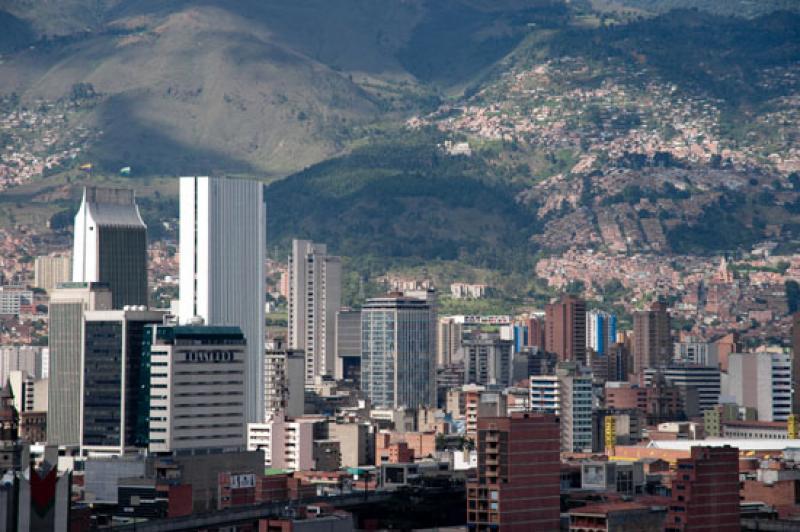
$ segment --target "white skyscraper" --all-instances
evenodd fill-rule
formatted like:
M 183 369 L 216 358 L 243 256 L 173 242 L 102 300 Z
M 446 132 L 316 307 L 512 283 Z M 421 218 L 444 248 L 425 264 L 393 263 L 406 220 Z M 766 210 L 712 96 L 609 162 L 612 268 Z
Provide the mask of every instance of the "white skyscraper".
M 179 321 L 188 324 L 193 317 L 199 316 L 209 325 L 239 326 L 245 335 L 247 346 L 246 369 L 246 420 L 250 422 L 262 421 L 264 407 L 263 363 L 264 359 L 264 307 L 265 303 L 264 270 L 266 235 L 266 219 L 263 185 L 256 181 L 201 177 L 183 177 L 180 181 L 180 231 L 179 236 L 180 254 Z
M 74 282 L 107 282 L 112 292 L 113 308 L 120 309 L 127 305 L 147 305 L 147 266 L 146 227 L 139 213 L 132 190 L 85 187 L 81 205 L 75 219 L 72 277 Z
M 315 376 L 324 375 L 334 376 L 335 364 L 336 338 L 335 334 L 336 314 L 341 305 L 341 262 L 339 257 L 327 255 L 326 245 L 303 240 L 294 240 L 292 246 L 292 254 L 289 258 L 289 309 L 288 332 L 290 348 L 304 350 L 306 358 L 306 388 L 313 387 Z

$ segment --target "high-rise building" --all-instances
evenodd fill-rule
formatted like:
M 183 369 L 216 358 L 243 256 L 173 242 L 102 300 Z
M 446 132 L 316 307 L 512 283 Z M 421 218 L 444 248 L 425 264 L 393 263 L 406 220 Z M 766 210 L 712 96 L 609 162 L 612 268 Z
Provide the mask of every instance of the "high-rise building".
M 713 343 L 701 341 L 695 338 L 687 338 L 686 340 L 674 343 L 674 350 L 673 354 L 674 360 L 683 363 L 713 367 L 719 367 L 719 359 L 717 353 L 716 345 Z
M 337 311 L 336 320 L 336 358 L 335 379 L 340 380 L 344 379 L 356 383 L 360 382 L 361 342 L 361 314 L 360 310 L 343 309 Z
M 405 297 L 397 292 L 384 297 L 369 299 L 362 309 L 362 328 L 361 387 L 375 408 L 390 408 L 428 406 L 435 406 L 435 353 L 433 343 L 435 317 L 426 301 Z
M 438 320 L 437 327 L 437 366 L 446 366 L 454 363 L 462 359 L 461 346 L 463 331 L 463 323 L 451 317 L 443 317 Z
M 594 310 L 586 313 L 586 347 L 593 350 L 597 355 L 606 355 L 609 349 L 616 343 L 617 329 L 617 320 L 615 315 L 607 312 Z
M 739 488 L 739 450 L 725 445 L 724 447 L 691 447 L 691 458 L 678 458 L 675 477 L 672 481 L 672 496 L 664 530 L 668 532 L 680 532 L 698 530 L 725 532 L 738 532 L 741 528 L 741 522 Z
M 615 343 L 606 349 L 606 354 L 602 356 L 593 356 L 591 362 L 592 373 L 596 382 L 601 383 L 609 381 L 627 381 L 629 372 L 629 352 L 625 344 L 619 343 Z
M 292 418 L 302 416 L 304 412 L 305 377 L 305 357 L 303 351 L 287 349 L 282 346 L 275 346 L 275 349 L 268 349 L 265 356 L 264 378 L 265 386 L 265 411 L 264 420 L 276 416 L 285 415 Z
M 72 277 L 73 282 L 107 282 L 111 290 L 113 309 L 120 309 L 128 305 L 148 305 L 146 227 L 139 213 L 133 190 L 86 187 L 83 194 L 83 199 L 75 219 Z
M 50 380 L 48 390 L 48 443 L 52 445 L 78 446 L 80 442 L 81 372 L 84 341 L 84 312 L 92 310 L 110 310 L 112 306 L 112 295 L 107 283 L 63 283 L 51 295 L 49 309 L 49 366 Z
M 288 331 L 290 348 L 304 350 L 306 358 L 306 388 L 313 388 L 315 377 L 324 375 L 333 376 L 335 369 L 334 357 L 336 346 L 336 314 L 341 305 L 341 261 L 339 257 L 328 255 L 326 245 L 303 240 L 294 240 L 292 244 L 292 253 L 289 258 L 290 292 L 288 300 L 289 308 Z
M 158 453 L 203 449 L 210 451 L 245 448 L 245 430 L 247 353 L 245 336 L 238 327 L 189 325 L 185 326 L 153 326 L 147 329 L 144 340 L 145 348 L 144 357 L 150 368 L 149 397 L 138 406 L 148 415 L 145 424 L 140 417 L 139 426 L 148 433 L 149 452 Z
M 738 406 L 756 408 L 759 421 L 785 421 L 792 412 L 792 358 L 789 354 L 781 352 L 757 352 L 755 353 L 733 353 L 729 355 L 727 387 L 723 391 L 724 395 L 734 397 Z
M 70 281 L 72 277 L 72 259 L 68 256 L 40 256 L 35 259 L 34 273 L 35 271 L 34 286 L 50 292 L 56 288 L 58 284 Z
M 162 324 L 165 311 L 149 311 L 137 306 L 134 311 L 129 308 L 125 310 L 98 310 L 84 312 L 84 324 L 81 389 L 81 452 L 86 455 L 110 454 L 119 455 L 146 445 L 142 434 L 136 432 L 142 405 L 148 401 L 149 376 L 145 370 L 143 356 L 145 329 L 154 324 Z
M 49 350 L 47 347 L 31 346 L 0 346 L 0 383 L 5 383 L 11 371 L 25 371 L 35 379 L 43 379 L 48 377 L 49 373 Z
M 180 254 L 179 319 L 182 324 L 191 323 L 194 317 L 201 317 L 207 325 L 240 327 L 247 340 L 245 414 L 248 421 L 261 420 L 264 412 L 264 396 L 263 377 L 265 342 L 265 300 L 264 267 L 266 236 L 266 220 L 263 185 L 255 181 L 204 177 L 183 177 L 180 181 Z
M 466 338 L 461 342 L 464 355 L 464 384 L 494 385 L 505 387 L 512 385 L 512 341 L 500 339 L 497 334 L 477 333 Z
M 526 413 L 515 413 L 508 417 L 479 417 L 477 431 L 477 451 L 478 459 L 477 478 L 467 483 L 467 525 L 469 530 L 484 531 L 495 531 L 560 530 L 560 465 L 559 420 L 554 415 Z
M 556 375 L 531 376 L 530 381 L 530 409 L 535 412 L 554 414 L 561 418 L 561 450 L 568 452 L 581 452 L 592 447 L 592 376 L 573 363 L 561 363 L 556 369 Z
M 672 357 L 673 349 L 670 330 L 671 324 L 666 304 L 662 302 L 654 302 L 649 310 L 637 311 L 633 314 L 634 322 L 633 355 L 634 363 L 633 372 L 638 375 L 646 368 L 668 365 Z
M 546 334 L 545 315 L 534 315 L 527 320 L 528 334 L 528 346 L 532 347 L 536 347 L 543 351 L 547 351 L 546 340 Z
M 551 303 L 546 306 L 546 336 L 545 341 L 547 350 L 557 354 L 560 361 L 575 361 L 585 364 L 586 360 L 586 302 L 572 295 L 563 295 L 559 301 Z

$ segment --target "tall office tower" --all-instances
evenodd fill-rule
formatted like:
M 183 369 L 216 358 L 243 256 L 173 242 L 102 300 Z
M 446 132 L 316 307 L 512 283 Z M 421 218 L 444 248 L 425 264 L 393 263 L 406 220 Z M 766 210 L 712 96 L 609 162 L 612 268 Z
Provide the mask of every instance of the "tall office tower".
M 654 302 L 648 310 L 634 312 L 634 324 L 633 353 L 634 363 L 633 372 L 639 376 L 645 368 L 668 365 L 672 357 L 673 348 L 671 336 L 671 323 L 666 304 L 662 302 Z
M 291 418 L 299 417 L 304 414 L 305 374 L 305 359 L 303 351 L 286 349 L 282 346 L 275 346 L 276 348 L 267 350 L 265 358 L 264 376 L 265 388 L 265 410 L 264 419 L 285 416 Z
M 336 314 L 341 305 L 341 261 L 339 257 L 327 255 L 326 245 L 303 240 L 294 240 L 292 244 L 292 253 L 289 258 L 290 292 L 288 300 L 289 306 L 288 334 L 290 348 L 304 350 L 306 357 L 306 388 L 313 388 L 315 376 L 334 375 L 335 365 L 334 355 L 336 346 L 335 329 Z
M 523 413 L 514 413 L 508 417 L 478 417 L 477 453 L 478 457 L 477 478 L 467 483 L 467 525 L 469 530 L 484 531 L 515 531 L 538 530 L 545 531 L 560 530 L 560 474 L 559 419 L 554 415 Z
M 134 310 L 98 310 L 84 312 L 84 323 L 81 392 L 81 452 L 85 455 L 122 455 L 144 445 L 137 434 L 137 418 L 140 414 L 141 404 L 146 404 L 149 376 L 144 365 L 143 354 L 145 329 L 154 324 L 161 324 L 166 313 L 162 311 L 149 311 L 140 306 Z
M 362 328 L 361 387 L 376 408 L 390 408 L 428 406 L 435 406 L 435 355 L 433 343 L 433 315 L 426 301 L 405 297 L 397 292 L 384 297 L 369 299 L 362 309 Z
M 672 483 L 672 498 L 664 528 L 665 532 L 680 532 L 696 530 L 704 530 L 722 532 L 738 532 L 741 528 L 740 518 L 739 475 L 738 471 L 739 449 L 727 445 L 723 447 L 691 447 L 691 458 L 678 458 L 677 463 L 677 471 Z
M 732 353 L 729 357 L 728 376 L 725 387 L 722 391 L 723 395 L 734 397 L 738 406 L 756 408 L 759 421 L 770 421 L 785 422 L 792 411 L 792 359 L 790 355 L 782 352 L 758 352 L 756 353 Z
M 58 284 L 69 281 L 72 276 L 72 261 L 70 257 L 66 256 L 40 256 L 35 258 L 35 279 L 34 286 L 50 292 L 55 289 Z
M 500 339 L 497 334 L 473 334 L 462 341 L 464 356 L 464 384 L 495 385 L 508 388 L 512 383 L 512 341 Z
M 611 346 L 616 343 L 617 327 L 617 320 L 615 315 L 602 311 L 591 311 L 586 314 L 586 346 L 599 355 L 606 355 Z
M 463 330 L 463 323 L 453 317 L 443 317 L 438 320 L 437 327 L 437 359 L 436 361 L 438 366 L 446 366 L 461 360 L 463 357 L 461 350 L 461 346 Z
M 678 388 L 682 398 L 684 411 L 688 417 L 702 416 L 705 411 L 713 409 L 719 402 L 721 390 L 721 373 L 719 368 L 695 365 L 673 364 L 667 367 L 656 369 L 645 369 L 644 374 L 644 385 L 651 388 L 659 372 L 667 384 Z
M 246 380 L 248 368 L 246 339 L 239 327 L 225 326 L 165 326 L 148 327 L 145 336 L 145 356 L 150 365 L 149 397 L 140 407 L 148 418 L 139 420 L 139 430 L 146 434 L 150 453 L 162 453 L 203 449 L 210 451 L 245 447 Z
M 547 349 L 546 342 L 546 336 L 545 315 L 536 315 L 531 317 L 527 320 L 528 334 L 528 346 L 537 347 L 543 351 Z
M 81 371 L 84 340 L 84 312 L 92 310 L 110 310 L 112 306 L 112 295 L 107 283 L 63 283 L 51 295 L 49 309 L 49 334 L 50 372 L 48 392 L 48 422 L 47 431 L 48 443 L 52 445 L 76 446 L 80 444 Z
M 132 190 L 85 187 L 82 202 L 75 219 L 72 277 L 73 282 L 107 282 L 112 292 L 113 308 L 120 309 L 128 305 L 148 305 L 146 227 L 139 213 Z
M 180 252 L 179 319 L 182 324 L 191 323 L 194 317 L 200 317 L 209 325 L 232 326 L 240 327 L 247 340 L 246 374 L 246 419 L 250 422 L 261 420 L 264 412 L 264 397 L 263 376 L 265 341 L 265 300 L 264 267 L 266 236 L 266 220 L 263 185 L 255 181 L 202 177 L 183 177 L 180 181 L 180 227 L 179 242 Z
M 546 306 L 546 336 L 545 341 L 548 351 L 556 353 L 561 361 L 576 361 L 586 365 L 586 304 L 583 300 L 571 295 L 563 295 L 559 301 L 551 303 Z
M 561 418 L 561 450 L 565 452 L 581 452 L 592 447 L 592 376 L 575 363 L 561 363 L 557 366 L 555 375 L 531 376 L 530 381 L 530 409 L 535 412 L 554 414 Z
M 336 358 L 335 379 L 340 380 L 344 379 L 356 383 L 360 382 L 361 342 L 361 311 L 343 308 L 336 313 Z

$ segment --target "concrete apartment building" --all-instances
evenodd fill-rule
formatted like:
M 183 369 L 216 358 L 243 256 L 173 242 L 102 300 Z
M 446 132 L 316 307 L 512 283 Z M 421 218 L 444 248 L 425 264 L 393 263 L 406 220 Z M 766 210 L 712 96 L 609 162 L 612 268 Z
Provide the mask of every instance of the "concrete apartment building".
M 461 344 L 464 358 L 464 384 L 491 385 L 506 387 L 512 385 L 512 341 L 501 339 L 497 334 L 477 333 L 464 338 Z
M 591 374 L 582 372 L 577 365 L 561 363 L 557 368 L 555 375 L 531 376 L 530 381 L 530 395 L 529 406 L 531 411 L 553 414 L 561 418 L 561 450 L 567 452 L 581 452 L 592 447 L 592 381 Z
M 306 388 L 313 388 L 316 376 L 333 376 L 335 371 L 336 331 L 336 314 L 341 305 L 341 258 L 328 255 L 326 245 L 303 240 L 292 240 L 292 253 L 289 258 L 289 295 L 288 340 L 290 348 L 304 350 L 306 358 Z
M 731 353 L 728 358 L 728 375 L 723 395 L 732 396 L 738 405 L 756 409 L 759 421 L 785 421 L 792 412 L 792 356 L 782 352 L 756 352 L 754 353 Z

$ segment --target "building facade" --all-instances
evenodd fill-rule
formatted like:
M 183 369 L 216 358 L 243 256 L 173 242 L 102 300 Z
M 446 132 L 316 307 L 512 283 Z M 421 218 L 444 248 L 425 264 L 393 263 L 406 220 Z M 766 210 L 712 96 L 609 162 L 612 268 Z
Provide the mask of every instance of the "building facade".
M 581 452 L 592 447 L 592 375 L 584 372 L 575 365 L 561 365 L 557 367 L 555 375 L 531 376 L 530 381 L 530 393 L 529 406 L 531 411 L 559 415 L 561 426 L 561 450 L 567 452 Z
M 336 361 L 335 376 L 337 380 L 347 380 L 360 383 L 361 335 L 361 310 L 341 309 L 336 314 Z
M 386 297 L 369 299 L 362 309 L 362 328 L 361 387 L 375 408 L 412 408 L 435 405 L 435 383 L 434 314 L 426 301 L 405 297 L 396 293 Z
M 651 368 L 669 364 L 672 357 L 673 348 L 671 339 L 670 318 L 666 304 L 662 302 L 654 302 L 648 310 L 634 312 L 633 353 L 633 373 L 640 375 L 645 368 Z
M 107 283 L 64 283 L 51 294 L 49 309 L 49 366 L 50 380 L 48 388 L 48 443 L 52 445 L 78 446 L 80 442 L 80 424 L 82 357 L 84 342 L 84 313 L 91 310 L 110 310 L 112 306 L 112 295 Z
M 207 325 L 240 327 L 247 341 L 245 406 L 248 421 L 261 420 L 264 410 L 263 370 L 265 343 L 265 301 L 264 266 L 266 239 L 266 220 L 263 185 L 257 181 L 202 177 L 182 177 L 180 181 L 180 252 L 179 319 L 182 324 L 190 323 L 194 317 L 201 317 Z
M 128 305 L 148 305 L 146 227 L 139 213 L 132 190 L 85 187 L 81 205 L 75 219 L 72 277 L 73 282 L 103 282 L 108 284 L 112 294 L 112 307 L 119 310 Z
M 265 357 L 264 375 L 265 389 L 265 412 L 264 419 L 283 414 L 290 417 L 298 417 L 304 414 L 305 372 L 305 357 L 303 351 L 287 349 L 267 350 Z
M 292 253 L 289 259 L 289 311 L 288 328 L 289 346 L 294 349 L 304 350 L 306 358 L 306 388 L 313 388 L 315 377 L 324 375 L 333 376 L 335 371 L 336 331 L 336 315 L 341 305 L 341 258 L 328 255 L 326 245 L 303 240 L 292 240 Z
M 559 422 L 556 416 L 544 414 L 516 413 L 508 417 L 483 417 L 478 420 L 477 437 L 477 453 L 478 457 L 477 478 L 467 484 L 467 526 L 469 530 L 484 531 L 497 531 L 560 530 L 560 461 Z
M 606 355 L 611 347 L 616 343 L 617 329 L 617 319 L 615 315 L 602 311 L 595 310 L 586 313 L 586 347 L 592 350 L 599 355 Z
M 547 350 L 556 354 L 560 361 L 575 361 L 585 364 L 587 360 L 586 355 L 586 304 L 583 300 L 571 295 L 563 295 L 559 301 L 548 304 L 545 309 L 546 315 L 545 320 L 546 334 L 545 342 Z
M 84 455 L 97 454 L 121 455 L 143 445 L 137 431 L 137 427 L 141 404 L 148 401 L 149 377 L 143 367 L 143 356 L 145 329 L 154 324 L 162 323 L 165 311 L 148 311 L 138 306 L 136 310 L 87 311 L 84 315 L 84 324 L 81 381 L 81 451 Z
M 68 256 L 40 256 L 35 258 L 34 273 L 34 286 L 50 292 L 56 288 L 58 284 L 70 281 L 72 277 L 72 259 Z
M 145 360 L 150 360 L 149 397 L 147 403 L 142 405 L 142 411 L 147 413 L 147 423 L 138 425 L 147 431 L 149 451 L 153 453 L 181 452 L 202 449 L 211 451 L 244 449 L 245 445 L 245 433 L 247 350 L 245 336 L 238 327 L 224 326 L 191 326 L 153 326 L 148 329 L 144 341 L 147 347 L 144 354 Z
M 664 530 L 668 532 L 679 532 L 695 530 L 712 530 L 720 532 L 737 532 L 741 529 L 739 491 L 738 448 L 726 447 L 691 447 L 691 457 L 678 459 L 676 475 L 672 482 L 672 498 Z
M 506 387 L 512 385 L 512 341 L 500 339 L 498 335 L 486 334 L 473 334 L 462 341 L 462 348 L 464 355 L 464 384 L 495 385 Z
M 727 387 L 723 394 L 734 397 L 738 406 L 756 408 L 759 421 L 785 421 L 792 412 L 792 356 L 787 353 L 777 352 L 758 352 L 754 353 L 733 353 L 729 355 Z

